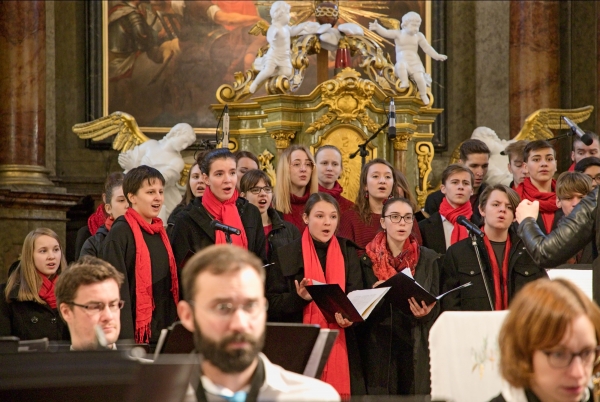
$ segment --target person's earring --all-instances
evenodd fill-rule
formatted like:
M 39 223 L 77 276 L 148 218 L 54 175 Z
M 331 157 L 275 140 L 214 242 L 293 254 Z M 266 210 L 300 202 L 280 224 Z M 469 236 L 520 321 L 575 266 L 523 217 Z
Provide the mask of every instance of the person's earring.
M 367 191 L 365 194 L 365 199 L 369 199 L 369 194 Z

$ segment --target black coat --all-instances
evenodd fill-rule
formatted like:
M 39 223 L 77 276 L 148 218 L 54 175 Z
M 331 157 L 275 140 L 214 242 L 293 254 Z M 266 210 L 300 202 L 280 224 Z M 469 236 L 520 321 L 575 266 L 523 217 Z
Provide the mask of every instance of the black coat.
M 101 254 L 103 259 L 111 264 L 124 275 L 124 281 L 120 290 L 121 299 L 125 301 L 125 305 L 120 314 L 121 322 L 121 330 L 119 339 L 134 339 L 136 316 L 136 245 L 132 230 L 124 216 L 116 219 L 102 245 Z M 154 306 L 150 327 L 151 331 L 150 343 L 155 344 L 158 340 L 161 330 L 177 321 L 177 307 L 171 291 L 172 284 L 167 250 L 159 234 L 150 234 L 141 229 L 142 235 L 149 251 L 151 263 L 152 291 Z M 182 296 L 181 275 L 178 271 L 179 285 L 180 300 Z
M 403 314 L 400 310 L 389 303 L 385 300 L 379 304 L 360 329 L 359 341 L 367 394 L 374 395 L 412 394 L 419 395 L 427 395 L 431 393 L 428 338 L 431 327 L 440 314 L 439 302 L 426 317 L 418 318 Z M 439 254 L 427 248 L 421 246 L 419 260 L 415 269 L 415 280 L 430 293 L 437 296 L 440 286 L 440 268 L 438 264 Z M 360 258 L 365 280 L 365 287 L 370 288 L 377 281 L 370 258 L 365 254 Z M 411 360 L 412 365 L 406 363 Z
M 442 218 L 439 212 L 435 212 L 428 218 L 419 222 L 418 223 L 423 243 L 423 246 L 436 252 L 443 255 L 447 250 Z
M 288 322 L 303 323 L 303 309 L 310 303 L 299 296 L 296 290 L 294 280 L 301 281 L 304 277 L 304 264 L 302 250 L 302 239 L 300 238 L 275 250 L 273 257 L 275 264 L 267 268 L 266 295 L 269 302 L 268 318 L 269 322 Z M 351 241 L 337 236 L 345 263 L 346 279 L 346 293 L 356 290 L 363 289 L 363 280 L 360 263 L 356 252 L 357 246 Z M 353 326 L 345 329 L 347 348 L 350 368 L 351 386 L 351 395 L 364 395 L 365 389 L 357 341 Z
M 47 304 L 43 304 L 33 301 L 17 301 L 18 287 L 13 288 L 9 298 L 11 302 L 7 302 L 5 295 L 6 283 L 0 286 L 0 336 L 15 336 L 23 340 L 29 340 L 40 339 L 45 337 L 52 341 L 70 341 L 70 334 L 67 326 L 62 320 L 57 310 L 50 308 Z
M 175 259 L 179 267 L 182 268 L 187 259 L 193 254 L 215 243 L 215 231 L 210 225 L 212 219 L 202 204 L 201 198 L 197 198 L 176 216 L 174 225 L 169 236 Z M 262 261 L 267 262 L 264 232 L 260 213 L 257 207 L 253 205 L 240 196 L 236 203 L 248 242 L 248 250 L 254 252 Z
M 470 237 L 454 244 L 447 250 L 442 271 L 442 288 L 440 294 L 468 282 L 472 282 L 472 286 L 453 292 L 442 299 L 442 310 L 483 311 L 491 310 L 475 252 Z M 518 291 L 528 283 L 540 278 L 547 278 L 546 271 L 538 266 L 530 257 L 522 241 L 511 227 L 509 231 L 511 242 L 511 249 L 509 254 L 508 277 L 508 299 L 509 303 Z M 493 278 L 489 256 L 482 240 L 478 238 L 479 249 L 493 303 L 495 299 Z
M 439 211 L 440 206 L 445 195 L 440 191 L 442 190 L 438 190 L 430 194 L 429 194 L 426 200 L 424 209 L 426 213 L 430 216 Z M 487 183 L 483 183 L 480 187 L 473 206 L 473 214 L 471 220 L 474 224 L 481 225 L 483 222 L 478 206 L 479 206 L 479 200 L 480 196 L 485 188 L 487 187 Z
M 88 238 L 84 243 L 78 256 L 80 258 L 87 255 L 95 257 L 99 257 L 102 244 L 109 232 L 105 225 L 102 225 L 97 231 L 95 235 Z
M 301 235 L 297 227 L 291 223 L 283 220 L 283 214 L 273 208 L 269 208 L 267 211 L 269 217 L 272 223 L 272 228 L 266 240 L 267 240 L 269 245 L 268 260 L 269 262 L 273 262 L 272 256 L 275 250 L 296 240 L 301 238 Z

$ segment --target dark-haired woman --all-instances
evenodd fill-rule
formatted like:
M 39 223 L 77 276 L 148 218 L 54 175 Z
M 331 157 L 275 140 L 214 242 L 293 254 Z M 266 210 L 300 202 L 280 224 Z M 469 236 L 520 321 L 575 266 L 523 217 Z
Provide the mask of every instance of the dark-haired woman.
M 318 181 L 314 158 L 306 145 L 294 144 L 285 149 L 279 158 L 276 175 L 276 183 L 274 203 L 274 207 L 283 214 L 285 220 L 295 225 L 301 233 L 304 231 L 305 225 L 303 218 L 304 208 L 309 196 L 314 193 L 318 192 Z
M 260 170 L 250 170 L 246 172 L 240 184 L 240 195 L 258 208 L 261 214 L 263 228 L 266 240 L 265 244 L 266 248 L 267 259 L 271 262 L 271 257 L 274 250 L 295 240 L 300 238 L 300 234 L 297 228 L 292 224 L 283 220 L 283 216 L 271 206 L 273 195 L 273 190 L 269 176 L 264 172 Z
M 453 292 L 442 299 L 442 310 L 460 310 L 464 311 L 479 310 L 505 310 L 516 293 L 526 284 L 537 279 L 547 276 L 546 272 L 535 264 L 526 250 L 522 241 L 517 235 L 513 224 L 516 208 L 520 201 L 518 194 L 507 186 L 499 184 L 486 187 L 479 197 L 479 208 L 484 224 L 482 229 L 486 236 L 477 239 L 484 270 L 494 306 L 491 309 L 475 251 L 470 238 L 458 242 L 449 247 L 445 256 L 442 274 L 442 293 L 468 282 L 472 282 L 472 286 Z
M 226 243 L 225 233 L 211 227 L 211 222 L 216 221 L 240 230 L 240 235 L 231 235 L 232 244 L 242 247 L 253 252 L 264 261 L 266 261 L 265 240 L 261 216 L 259 210 L 245 199 L 238 196 L 236 164 L 235 156 L 227 149 L 216 149 L 206 154 L 201 164 L 201 169 L 206 188 L 203 196 L 194 200 L 187 208 L 176 217 L 174 225 L 170 235 L 171 242 L 178 265 L 182 267 L 187 259 L 196 252 L 210 245 Z
M 315 154 L 315 158 L 318 176 L 319 185 L 318 190 L 331 195 L 335 198 L 339 205 L 341 214 L 354 207 L 354 203 L 342 196 L 343 188 L 338 181 L 342 175 L 343 169 L 343 162 L 342 155 L 339 149 L 332 145 L 325 145 L 320 147 Z
M 164 201 L 164 178 L 159 171 L 149 166 L 142 165 L 129 171 L 125 176 L 123 183 L 123 191 L 130 205 L 124 215 L 116 220 L 103 243 L 101 253 L 103 259 L 111 264 L 124 275 L 124 281 L 121 287 L 120 294 L 126 305 L 121 311 L 121 324 L 120 339 L 135 339 L 136 343 L 145 343 L 156 344 L 162 329 L 167 327 L 177 320 L 176 306 L 180 299 L 178 273 L 172 250 L 162 221 L 158 216 Z
M 187 184 L 185 193 L 181 201 L 173 210 L 169 216 L 167 221 L 168 221 L 167 233 L 170 233 L 174 224 L 176 216 L 183 211 L 195 198 L 202 197 L 206 186 L 202 177 L 202 173 L 200 169 L 200 164 L 207 151 L 199 152 L 199 155 L 190 168 L 188 176 Z
M 389 395 L 430 394 L 430 382 L 428 342 L 429 331 L 440 310 L 436 303 L 429 305 L 419 305 L 414 299 L 407 299 L 412 312 L 411 316 L 402 313 L 398 307 L 384 301 L 376 308 L 361 329 L 361 349 L 367 393 L 375 395 Z M 437 253 L 419 245 L 412 232 L 412 228 L 415 223 L 413 204 L 405 198 L 395 198 L 387 201 L 382 210 L 382 215 L 379 223 L 382 229 L 366 247 L 366 253 L 361 257 L 366 287 L 373 287 L 408 268 L 411 274 L 420 285 L 431 293 L 438 294 L 440 274 Z
M 338 329 L 340 332 L 324 370 L 322 380 L 332 385 L 346 400 L 351 394 L 364 394 L 364 387 L 356 338 L 350 322 L 336 313 L 337 324 L 328 324 L 306 289 L 314 280 L 324 283 L 332 284 L 337 283 L 346 293 L 363 288 L 362 272 L 353 242 L 334 236 L 339 220 L 339 206 L 333 197 L 328 194 L 318 193 L 311 195 L 307 200 L 303 217 L 306 227 L 301 238 L 289 244 L 276 249 L 273 256 L 274 266 L 267 269 L 266 294 L 269 304 L 269 321 L 317 324 L 324 328 Z
M 53 341 L 70 340 L 68 329 L 58 312 L 54 290 L 56 281 L 62 270 L 66 268 L 66 260 L 57 234 L 49 228 L 38 228 L 29 233 L 26 237 L 23 244 L 20 262 L 8 278 L 7 283 L 0 286 L 0 336 L 15 336 L 23 340 L 29 340 L 45 338 Z
M 249 151 L 240 150 L 235 153 L 236 162 L 237 182 L 237 187 L 238 191 L 240 190 L 241 180 L 247 171 L 251 170 L 255 170 L 259 169 L 259 161 L 256 155 Z
M 98 257 L 100 254 L 100 247 L 112 227 L 112 225 L 117 218 L 124 215 L 129 206 L 127 201 L 123 192 L 123 174 L 119 172 L 110 174 L 105 184 L 104 194 L 105 204 L 103 204 L 105 211 L 108 216 L 103 225 L 99 227 L 95 235 L 88 238 L 83 245 L 79 257 L 87 255 Z
M 394 168 L 390 163 L 383 159 L 378 158 L 366 163 L 361 172 L 360 181 L 360 187 L 355 204 L 355 208 L 348 210 L 342 215 L 338 235 L 351 240 L 362 249 L 370 242 L 381 229 L 380 220 L 384 202 L 390 198 L 398 195 L 398 191 L 394 177 Z

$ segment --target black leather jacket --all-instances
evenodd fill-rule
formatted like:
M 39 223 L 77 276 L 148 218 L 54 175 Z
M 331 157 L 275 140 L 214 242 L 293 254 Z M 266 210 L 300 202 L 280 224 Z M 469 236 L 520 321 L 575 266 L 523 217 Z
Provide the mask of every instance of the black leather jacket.
M 600 278 L 600 260 L 597 252 L 600 240 L 599 225 L 600 216 L 597 212 L 598 194 L 598 187 L 583 198 L 570 214 L 562 219 L 550 234 L 545 236 L 533 218 L 526 218 L 518 225 L 518 234 L 522 239 L 529 253 L 536 264 L 543 268 L 551 268 L 566 262 L 571 257 L 592 241 L 594 246 L 594 259 L 592 264 L 595 278 L 593 286 L 594 300 L 600 301 L 600 286 L 596 283 Z

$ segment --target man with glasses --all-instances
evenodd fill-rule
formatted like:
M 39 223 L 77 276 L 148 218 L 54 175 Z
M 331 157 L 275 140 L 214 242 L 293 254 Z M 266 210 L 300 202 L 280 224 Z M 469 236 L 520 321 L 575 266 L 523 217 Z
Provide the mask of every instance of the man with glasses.
M 246 250 L 230 245 L 214 245 L 200 251 L 189 260 L 183 270 L 182 279 L 186 300 L 179 303 L 178 313 L 184 327 L 193 332 L 196 350 L 199 354 L 201 375 L 192 384 L 186 401 L 336 401 L 341 400 L 333 387 L 318 380 L 287 371 L 271 362 L 261 352 L 265 338 L 267 303 L 264 293 L 265 272 L 260 260 Z
M 592 179 L 592 185 L 595 189 L 600 183 L 600 158 L 596 157 L 588 157 L 580 160 L 575 166 L 574 171 L 586 174 L 588 176 Z
M 62 273 L 57 281 L 55 290 L 58 309 L 71 334 L 71 350 L 92 350 L 102 346 L 115 350 L 120 331 L 120 311 L 124 304 L 120 297 L 120 288 L 124 278 L 112 265 L 100 259 L 89 256 L 85 256 Z M 98 329 L 102 331 L 107 345 L 99 345 L 100 340 L 97 334 Z

